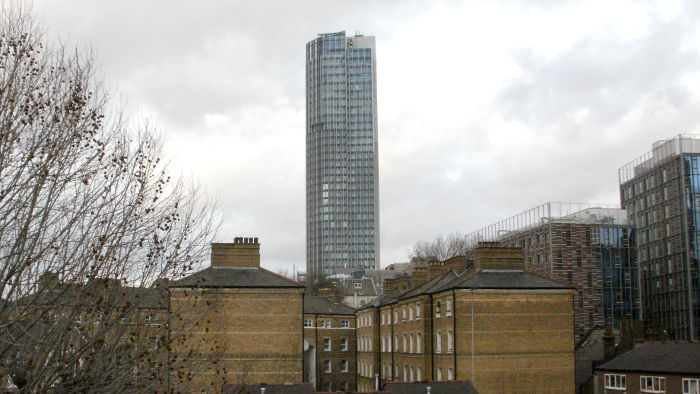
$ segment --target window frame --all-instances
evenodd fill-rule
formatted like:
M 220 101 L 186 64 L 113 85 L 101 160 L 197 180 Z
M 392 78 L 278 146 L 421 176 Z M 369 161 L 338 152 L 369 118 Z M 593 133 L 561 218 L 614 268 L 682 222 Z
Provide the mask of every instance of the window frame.
M 313 319 L 304 319 L 304 328 L 313 328 Z M 307 324 L 308 322 L 308 326 Z
M 640 377 L 640 391 L 647 393 L 666 393 L 666 381 L 665 383 L 666 378 L 661 376 L 653 376 L 645 375 Z M 651 383 L 651 389 L 648 385 L 650 379 Z M 658 389 L 654 388 L 658 385 Z
M 604 376 L 604 389 L 615 389 L 617 390 L 622 389 L 626 389 L 626 374 L 610 374 L 606 373 Z M 618 385 L 618 381 L 617 378 L 621 378 L 619 380 L 621 385 Z
M 332 373 L 332 360 L 324 360 L 324 367 L 323 369 L 324 373 Z
M 350 328 L 350 324 L 349 320 L 342 320 L 341 323 L 341 328 Z
M 683 378 L 682 381 L 682 386 L 683 394 L 695 394 L 700 393 L 700 378 Z M 691 392 L 690 389 L 690 385 L 691 383 L 695 383 L 696 388 L 695 392 Z
M 348 351 L 349 345 L 348 347 L 349 340 L 348 342 L 348 338 L 340 338 L 340 350 L 343 351 Z
M 332 340 L 330 337 L 327 337 L 323 338 L 323 350 L 324 352 L 328 352 L 332 351 Z

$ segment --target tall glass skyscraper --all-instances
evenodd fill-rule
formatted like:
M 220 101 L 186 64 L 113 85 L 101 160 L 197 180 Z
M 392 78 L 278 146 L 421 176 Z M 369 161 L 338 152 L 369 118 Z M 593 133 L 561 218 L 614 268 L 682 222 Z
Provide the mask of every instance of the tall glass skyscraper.
M 340 32 L 320 35 L 306 45 L 306 175 L 307 283 L 312 286 L 322 275 L 347 274 L 379 267 L 379 201 L 378 196 L 376 70 L 375 37 L 358 35 L 352 37 Z

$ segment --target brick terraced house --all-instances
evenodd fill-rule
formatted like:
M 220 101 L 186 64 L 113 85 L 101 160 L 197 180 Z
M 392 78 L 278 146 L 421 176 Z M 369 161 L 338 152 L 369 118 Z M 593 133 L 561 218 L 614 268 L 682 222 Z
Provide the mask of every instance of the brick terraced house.
M 474 260 L 457 258 L 416 268 L 413 277 L 385 281 L 383 296 L 357 311 L 358 327 L 358 391 L 385 387 L 386 382 L 443 381 L 469 380 L 481 393 L 498 393 L 515 391 L 532 392 L 542 391 L 574 393 L 574 360 L 573 289 L 566 285 L 523 270 L 523 257 L 521 248 L 503 248 L 490 243 L 477 246 Z
M 290 280 L 260 267 L 260 245 L 256 238 L 238 238 L 231 244 L 212 243 L 211 267 L 195 273 L 170 284 L 170 307 L 172 336 L 184 339 L 171 344 L 170 360 L 185 358 L 196 361 L 188 368 L 171 371 L 170 382 L 171 389 L 175 391 L 219 391 L 223 384 L 240 385 L 259 383 L 278 384 L 303 382 L 303 284 Z
M 335 303 L 324 297 L 305 296 L 304 301 L 304 337 L 305 381 L 312 382 L 317 390 L 332 391 L 337 390 L 341 391 L 355 390 L 356 383 L 355 367 L 356 363 L 355 352 L 355 309 L 340 303 Z

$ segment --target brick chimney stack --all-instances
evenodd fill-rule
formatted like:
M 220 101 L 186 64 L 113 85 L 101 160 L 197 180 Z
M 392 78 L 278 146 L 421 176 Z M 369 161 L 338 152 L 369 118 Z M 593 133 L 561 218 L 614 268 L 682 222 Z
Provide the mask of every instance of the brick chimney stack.
M 260 245 L 257 237 L 235 237 L 233 243 L 211 243 L 211 267 L 260 267 Z

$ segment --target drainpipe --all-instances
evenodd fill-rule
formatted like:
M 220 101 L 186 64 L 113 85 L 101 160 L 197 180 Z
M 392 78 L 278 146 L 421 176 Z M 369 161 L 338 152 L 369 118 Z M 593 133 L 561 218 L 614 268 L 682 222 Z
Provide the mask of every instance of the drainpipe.
M 429 294 L 430 316 L 430 359 L 431 375 L 430 379 L 434 381 L 434 353 L 433 348 L 434 350 L 433 341 L 434 322 L 433 305 L 433 298 L 432 294 Z
M 358 362 L 358 356 L 357 351 L 358 347 L 357 338 L 357 327 L 358 329 L 357 322 L 357 311 L 355 315 L 355 320 L 354 341 L 354 350 L 356 363 L 355 374 L 355 388 L 357 391 L 358 371 L 359 369 L 357 368 Z
M 471 290 L 471 381 L 474 385 L 474 371 L 475 367 L 474 362 L 475 359 L 474 354 L 474 298 L 474 292 L 475 291 Z
M 390 307 L 390 332 L 391 354 L 391 363 L 390 370 L 391 368 L 390 374 L 392 382 L 395 379 L 394 374 L 394 360 L 395 344 L 393 343 L 394 337 L 394 336 L 393 303 Z
M 302 298 L 302 332 L 301 330 L 302 336 L 301 344 L 302 354 L 302 382 L 306 381 L 305 359 L 304 344 L 305 341 L 304 336 L 305 329 L 304 326 L 304 320 L 305 322 L 304 315 L 304 299 L 305 295 L 303 291 L 301 294 Z
M 377 343 L 376 349 L 376 353 L 379 355 L 378 359 L 379 363 L 378 364 L 379 368 L 375 369 L 378 373 L 381 369 L 382 361 L 382 351 L 380 341 L 381 343 L 381 328 L 380 311 L 378 306 L 376 309 L 376 316 L 372 326 L 373 330 L 375 325 L 378 327 L 377 332 L 378 332 L 377 339 L 380 339 Z M 379 380 L 380 374 L 375 372 L 377 378 L 376 385 L 376 391 L 379 391 Z
M 453 296 L 452 309 L 453 331 L 452 339 L 453 363 L 453 378 L 456 382 L 457 378 L 457 340 L 456 321 L 457 313 L 456 302 L 455 289 L 452 290 Z

